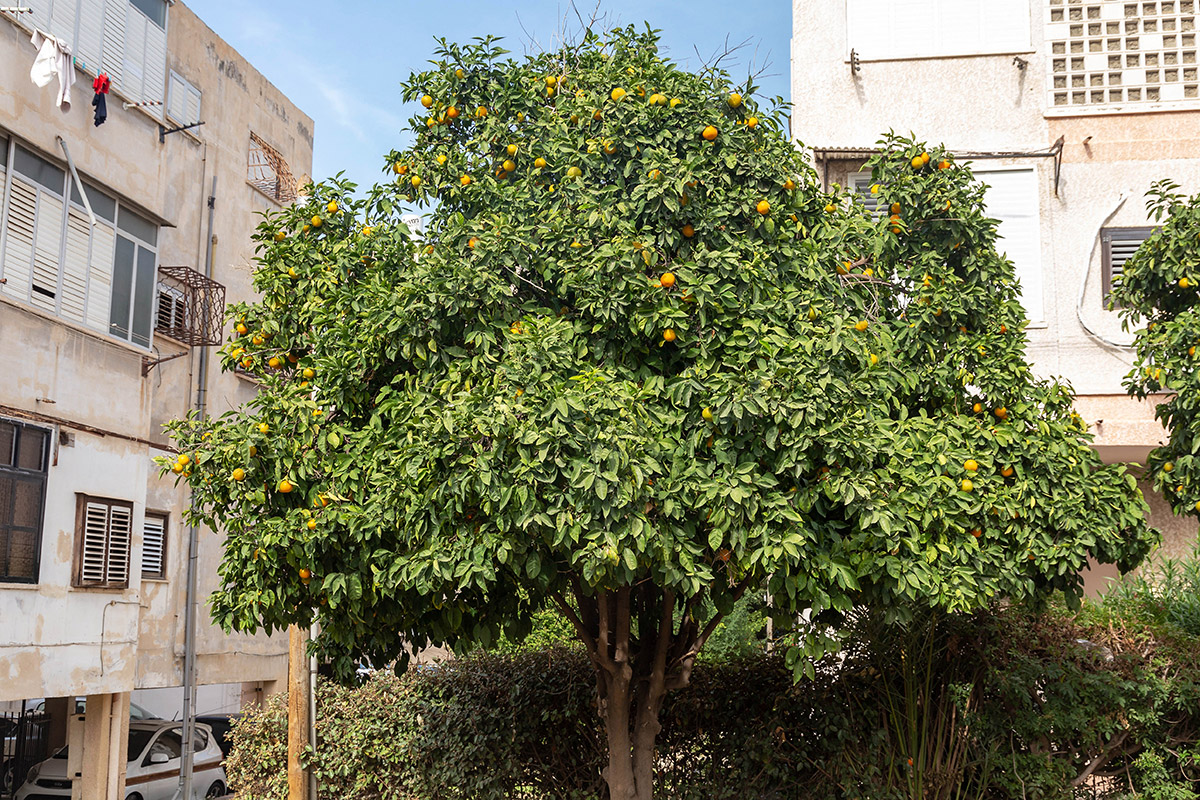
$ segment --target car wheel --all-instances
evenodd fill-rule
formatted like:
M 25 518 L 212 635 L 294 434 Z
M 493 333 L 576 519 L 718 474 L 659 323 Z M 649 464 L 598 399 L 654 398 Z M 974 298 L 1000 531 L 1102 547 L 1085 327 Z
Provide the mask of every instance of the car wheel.
M 143 800 L 142 795 L 135 793 L 127 796 L 125 800 Z
M 220 781 L 215 781 L 208 789 L 205 795 L 206 800 L 212 800 L 223 797 L 228 793 L 225 784 Z

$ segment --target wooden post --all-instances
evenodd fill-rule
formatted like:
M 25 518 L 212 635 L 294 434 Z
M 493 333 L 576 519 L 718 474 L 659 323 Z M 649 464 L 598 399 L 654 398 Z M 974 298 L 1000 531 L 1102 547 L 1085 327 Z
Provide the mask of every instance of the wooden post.
M 309 712 L 309 697 L 311 690 L 308 660 L 306 656 L 306 646 L 309 638 L 307 630 L 292 624 L 289 629 L 288 709 L 288 800 L 311 800 L 308 770 L 301 766 L 300 757 L 308 741 L 310 725 Z

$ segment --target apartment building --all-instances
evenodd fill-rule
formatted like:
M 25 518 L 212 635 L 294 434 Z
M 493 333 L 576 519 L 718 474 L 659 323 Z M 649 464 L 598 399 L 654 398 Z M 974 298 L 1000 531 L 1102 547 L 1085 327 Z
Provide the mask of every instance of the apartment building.
M 1106 310 L 1106 293 L 1125 262 L 1152 228 L 1143 197 L 1154 181 L 1170 177 L 1190 194 L 1200 191 L 1200 80 L 1197 75 L 1199 1 L 1185 0 L 793 0 L 792 64 L 793 133 L 810 152 L 823 182 L 857 189 L 870 204 L 869 179 L 862 166 L 888 129 L 949 147 L 987 184 L 988 213 L 1000 221 L 1001 245 L 1015 265 L 1028 318 L 1029 355 L 1039 374 L 1065 377 L 1075 387 L 1077 408 L 1095 435 L 1095 448 L 1106 461 L 1141 462 L 1166 435 L 1153 416 L 1154 403 L 1128 399 L 1121 385 L 1132 364 L 1131 336 L 1123 333 L 1117 313 Z M 1175 517 L 1147 481 L 1143 483 L 1153 524 L 1164 532 L 1164 551 L 1181 554 L 1196 540 L 1195 520 Z M 1098 588 L 1110 573 L 1089 575 L 1089 589 Z
M 161 478 L 151 458 L 169 452 L 161 424 L 203 404 L 215 415 L 250 400 L 256 385 L 245 377 L 202 368 L 202 353 L 219 339 L 223 303 L 251 297 L 252 233 L 258 213 L 290 203 L 312 166 L 313 121 L 178 0 L 25 0 L 0 12 L 0 704 L 45 704 L 46 746 L 79 741 L 74 797 L 125 797 L 124 768 L 131 692 L 183 685 L 189 530 L 183 518 L 188 492 Z M 287 677 L 287 637 L 227 635 L 211 624 L 204 600 L 216 585 L 222 535 L 204 528 L 198 532 L 198 627 L 194 651 L 198 684 L 229 686 L 250 701 Z M 94 78 L 108 77 L 107 118 L 101 123 L 94 110 Z M 51 82 L 40 87 L 30 78 L 40 70 Z M 17 764 L 6 744 L 5 765 Z

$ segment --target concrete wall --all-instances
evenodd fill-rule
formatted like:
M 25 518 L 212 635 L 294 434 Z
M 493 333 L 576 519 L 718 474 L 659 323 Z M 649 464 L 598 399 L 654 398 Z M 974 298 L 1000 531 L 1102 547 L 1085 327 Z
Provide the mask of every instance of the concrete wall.
M 21 419 L 74 435 L 73 446 L 57 445 L 48 475 L 39 582 L 34 585 L 0 584 L 0 701 L 71 695 L 104 695 L 181 684 L 186 540 L 182 514 L 188 495 L 171 480 L 160 479 L 151 459 L 168 445 L 161 424 L 186 413 L 196 394 L 197 349 L 141 375 L 142 358 L 184 352 L 183 346 L 158 335 L 149 351 L 0 298 L 0 416 Z M 251 298 L 252 233 L 260 212 L 279 207 L 247 182 L 247 151 L 252 130 L 280 151 L 297 176 L 311 173 L 313 122 L 183 4 L 177 1 L 168 12 L 168 66 L 202 91 L 201 128 L 159 139 L 158 121 L 139 109 L 122 110 L 120 97 L 110 95 L 108 123 L 92 126 L 90 76 L 78 71 L 70 114 L 52 105 L 53 87 L 37 89 L 27 75 L 35 53 L 26 30 L 0 18 L 0 131 L 52 161 L 66 165 L 54 137 L 64 136 L 82 176 L 168 225 L 159 232 L 159 266 L 186 265 L 202 272 L 208 240 L 208 199 L 217 178 L 213 224 L 213 277 L 227 287 L 227 301 Z M 121 591 L 71 588 L 76 492 L 132 501 L 137 533 L 147 509 L 169 513 L 166 580 L 140 579 L 140 535 L 135 535 L 130 587 Z M 286 675 L 287 637 L 228 636 L 210 625 L 205 597 L 215 588 L 222 536 L 206 529 L 200 532 L 200 623 L 197 661 L 201 684 L 270 684 Z M 211 369 L 208 385 L 209 413 L 220 414 L 253 397 L 254 383 Z
M 1190 195 L 1200 191 L 1200 100 L 1193 109 L 1151 113 L 1078 113 L 1071 117 L 1047 108 L 1048 47 L 1043 34 L 1047 0 L 1030 0 L 1030 48 L 997 55 L 863 61 L 858 72 L 851 70 L 845 0 L 793 0 L 792 74 L 793 137 L 810 148 L 871 148 L 888 129 L 966 152 L 1047 150 L 1061 135 L 1064 139 L 1061 170 L 1056 187 L 1053 159 L 1027 157 L 976 162 L 987 169 L 1034 168 L 1038 175 L 1044 324 L 1030 325 L 1028 354 L 1038 373 L 1066 378 L 1077 392 L 1077 407 L 1096 435 L 1096 445 L 1104 460 L 1143 462 L 1149 450 L 1163 441 L 1166 434 L 1153 417 L 1153 402 L 1140 403 L 1126 397 L 1121 384 L 1134 359 L 1117 314 L 1103 309 L 1099 228 L 1149 225 L 1143 196 L 1155 180 L 1171 177 Z M 1174 517 L 1147 485 L 1152 523 L 1165 532 L 1164 552 L 1179 553 L 1197 539 L 1195 519 Z M 849 156 L 817 165 L 830 182 L 845 186 L 864 160 Z

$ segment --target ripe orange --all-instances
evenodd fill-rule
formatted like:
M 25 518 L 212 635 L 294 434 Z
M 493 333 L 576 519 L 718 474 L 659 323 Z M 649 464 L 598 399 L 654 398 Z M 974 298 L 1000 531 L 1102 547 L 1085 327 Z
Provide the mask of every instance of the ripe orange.
M 1005 466 L 1001 471 L 1002 476 L 1007 478 L 1013 476 L 1015 471 L 1011 466 Z
M 478 118 L 483 118 L 487 116 L 488 112 L 487 108 L 484 106 L 478 106 L 475 112 L 475 116 Z
M 285 494 L 289 493 L 293 491 L 294 487 L 292 483 L 286 479 L 284 479 L 278 482 L 277 488 L 279 492 Z
M 856 322 L 854 326 L 857 331 L 862 332 L 867 330 L 869 326 L 869 322 L 866 320 L 861 320 Z
M 433 98 L 427 94 L 422 97 L 420 101 L 422 106 L 426 108 L 430 108 L 433 104 Z
M 924 165 L 924 161 L 922 160 L 921 156 L 917 155 L 911 159 L 911 165 L 913 169 L 920 169 Z
M 979 466 L 977 462 L 972 459 L 968 459 L 964 464 L 964 469 L 968 471 L 973 472 L 977 471 Z
M 306 379 L 311 379 L 315 376 L 315 371 L 311 368 L 305 368 L 302 373 L 303 377 Z
M 566 174 L 568 178 L 574 178 L 582 176 L 582 171 L 578 166 L 573 166 L 568 169 Z
M 980 528 L 976 528 L 971 531 L 971 533 L 975 538 L 979 538 L 982 536 L 982 532 Z
M 311 224 L 312 228 L 320 228 L 323 223 L 322 217 L 315 215 L 311 219 Z
M 995 409 L 994 413 L 997 418 L 1003 420 L 1007 418 L 1008 414 L 1007 409 L 1003 407 Z
M 305 581 L 308 581 L 311 577 L 311 571 L 305 568 L 301 568 L 298 573 L 300 578 Z
M 306 522 L 306 527 L 310 530 L 315 530 L 317 526 L 317 521 L 311 518 Z
M 685 224 L 682 229 L 682 233 L 685 238 L 692 238 L 695 234 L 695 230 L 691 224 Z
M 1000 327 L 1000 333 L 1005 335 L 1008 331 L 1007 326 L 1002 324 Z
M 507 172 L 511 172 L 515 171 L 516 167 L 515 163 L 511 160 L 505 160 L 502 165 L 503 169 Z
M 665 288 L 671 288 L 676 283 L 676 276 L 671 272 L 665 272 L 660 279 L 660 284 Z
M 470 249 L 474 249 L 479 240 L 477 237 L 470 237 L 467 244 Z
M 653 169 L 649 171 L 648 176 L 651 180 L 655 180 L 656 181 L 660 179 L 662 175 L 661 171 L 658 169 Z
M 755 129 L 758 125 L 759 121 L 757 117 L 752 116 L 747 119 L 745 123 L 747 127 L 751 129 Z
M 271 368 L 275 369 L 280 368 L 281 362 L 277 357 L 272 357 L 268 362 L 268 364 Z
M 613 101 L 619 101 L 626 96 L 626 92 L 622 87 L 617 87 L 611 90 L 610 96 Z
M 1167 462 L 1162 466 L 1163 471 L 1169 473 L 1173 470 L 1174 466 L 1172 462 Z M 180 462 L 186 465 L 186 456 L 180 456 Z
M 716 139 L 718 135 L 718 129 L 714 126 L 710 125 L 703 128 L 702 137 L 708 141 L 712 141 Z
M 666 328 L 663 333 L 663 339 L 667 342 L 672 342 L 676 340 L 677 336 L 675 330 L 671 328 Z
M 239 322 L 235 327 L 236 332 L 240 335 L 245 335 L 248 331 L 247 326 L 243 323 Z
M 413 175 L 410 181 L 411 185 L 415 188 L 419 188 L 423 180 L 418 176 Z
M 872 366 L 877 365 L 879 359 L 877 355 L 872 352 L 869 356 L 869 361 Z
M 461 175 L 460 178 L 460 183 L 464 188 L 472 183 L 472 178 L 468 175 Z
M 901 205 L 897 202 L 891 204 L 890 209 L 890 214 L 894 215 L 898 215 L 901 210 Z
M 980 413 L 983 411 L 983 407 L 981 403 L 975 403 L 972 408 L 975 413 Z
M 545 83 L 549 86 L 556 86 L 558 82 L 558 77 L 551 75 L 545 77 Z
M 947 170 L 950 166 L 950 162 L 946 160 L 939 161 L 938 168 L 940 170 Z
M 244 480 L 245 476 L 245 471 L 241 468 L 235 468 L 232 473 L 232 478 L 236 481 L 240 481 Z
M 447 109 L 446 116 L 450 119 L 456 119 L 460 114 L 459 110 L 454 106 L 452 106 Z
M 1188 277 L 1181 277 L 1178 282 L 1179 287 L 1185 289 L 1189 287 L 1190 283 Z
M 397 162 L 393 164 L 393 171 L 397 174 L 402 175 L 406 173 L 409 168 L 407 165 L 403 164 Z
M 962 479 L 960 486 L 963 492 L 969 492 L 973 491 L 974 486 L 973 482 L 969 479 Z
M 761 215 L 767 215 L 770 211 L 770 206 L 769 202 L 765 200 L 761 200 L 756 206 L 756 211 Z
M 534 162 L 534 166 L 539 169 L 543 168 L 548 164 L 544 158 L 538 157 Z
M 791 179 L 787 179 L 783 184 L 783 188 L 788 191 L 795 189 L 795 182 Z
M 742 98 L 740 94 L 736 93 L 731 93 L 727 100 L 728 104 L 733 108 L 739 108 L 742 104 Z

